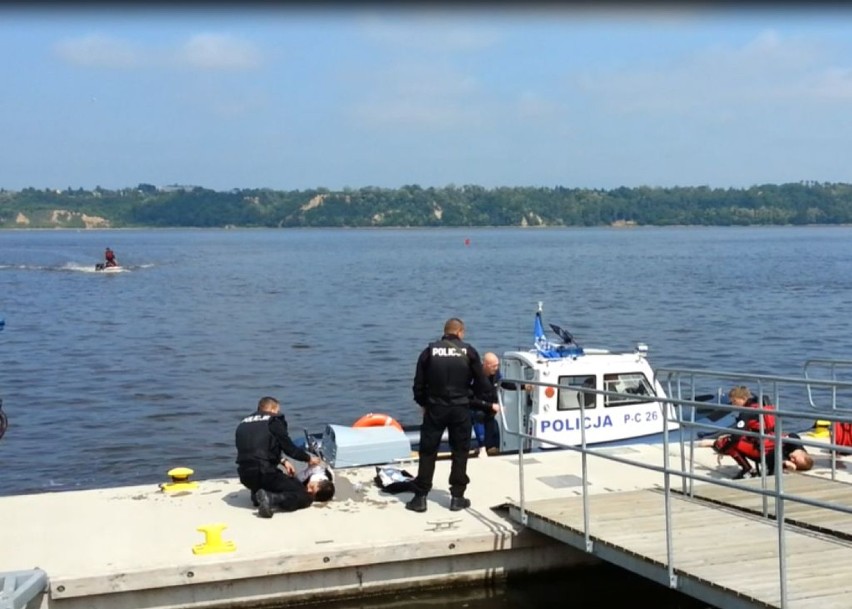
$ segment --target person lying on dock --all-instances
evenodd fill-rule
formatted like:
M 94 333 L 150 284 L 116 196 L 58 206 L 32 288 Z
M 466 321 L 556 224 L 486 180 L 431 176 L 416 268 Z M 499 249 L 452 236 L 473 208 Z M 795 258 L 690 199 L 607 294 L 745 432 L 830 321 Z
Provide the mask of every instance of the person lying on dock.
M 707 439 L 698 441 L 700 446 L 710 446 L 718 453 L 720 463 L 723 456 L 732 456 L 738 464 L 745 462 L 747 469 L 742 469 L 734 479 L 750 478 L 760 476 L 760 454 L 756 444 L 748 443 L 740 444 L 729 434 L 725 434 L 714 440 Z M 794 441 L 800 440 L 800 436 L 795 433 L 785 434 L 782 440 L 782 466 L 784 471 L 807 471 L 813 468 L 814 463 L 813 459 L 804 446 Z M 774 475 L 775 465 L 775 444 L 773 439 L 767 437 L 764 441 L 764 447 L 767 476 Z
M 732 434 L 720 436 L 713 444 L 713 448 L 720 456 L 729 455 L 740 465 L 741 470 L 735 479 L 748 478 L 760 475 L 759 471 L 761 443 L 758 437 Z M 803 445 L 784 441 L 786 439 L 801 439 L 796 433 L 790 433 L 782 437 L 782 466 L 785 471 L 807 471 L 813 467 L 813 460 Z M 763 432 L 768 435 L 775 431 L 775 416 L 767 413 L 762 414 L 758 413 L 744 412 L 738 413 L 734 428 L 757 432 L 761 431 L 761 418 L 763 418 Z M 765 400 L 762 405 L 746 386 L 738 386 L 731 389 L 728 396 L 731 404 L 736 406 L 769 409 L 775 408 Z M 773 438 L 765 437 L 762 444 L 768 475 L 773 475 L 775 466 L 775 442 Z
M 251 491 L 252 501 L 258 508 L 258 516 L 271 519 L 274 511 L 293 511 L 311 506 L 314 498 L 295 477 L 295 467 L 286 460 L 281 461 L 282 453 L 296 460 L 306 462 L 311 466 L 320 465 L 320 459 L 295 445 L 289 435 L 285 417 L 280 412 L 280 405 L 277 399 L 268 396 L 260 399 L 256 412 L 244 418 L 237 427 L 235 434 L 237 453 L 238 476 L 242 484 Z M 288 474 L 279 468 L 279 461 Z
M 814 463 L 813 459 L 804 446 L 795 442 L 788 442 L 789 439 L 796 440 L 800 440 L 800 436 L 795 433 L 785 434 L 782 440 L 782 466 L 784 471 L 807 471 L 813 468 Z M 767 471 L 767 475 L 773 475 L 775 466 L 775 449 L 773 440 L 768 440 L 771 447 L 767 452 L 765 458 Z
M 310 465 L 298 473 L 296 477 L 302 484 L 308 493 L 312 495 L 314 501 L 323 502 L 330 501 L 333 497 L 335 492 L 334 477 L 331 468 L 325 463 L 320 463 L 315 465 Z

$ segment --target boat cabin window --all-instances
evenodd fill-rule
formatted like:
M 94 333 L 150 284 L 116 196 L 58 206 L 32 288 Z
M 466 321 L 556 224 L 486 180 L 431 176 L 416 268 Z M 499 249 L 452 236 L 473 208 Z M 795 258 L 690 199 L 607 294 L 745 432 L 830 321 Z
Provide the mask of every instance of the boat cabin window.
M 596 394 L 582 391 L 583 387 L 595 389 L 595 375 L 584 375 L 582 376 L 560 376 L 558 382 L 560 386 L 558 393 L 557 404 L 557 410 L 571 410 L 580 409 L 582 402 L 585 408 L 595 408 Z M 579 389 L 566 388 L 565 385 L 578 388 Z
M 646 378 L 644 374 L 637 372 L 635 373 L 624 373 L 606 374 L 604 377 L 604 390 L 607 391 L 635 395 L 636 397 L 627 397 L 605 396 L 605 406 L 621 406 L 635 404 L 652 401 L 651 397 L 655 396 L 652 386 Z

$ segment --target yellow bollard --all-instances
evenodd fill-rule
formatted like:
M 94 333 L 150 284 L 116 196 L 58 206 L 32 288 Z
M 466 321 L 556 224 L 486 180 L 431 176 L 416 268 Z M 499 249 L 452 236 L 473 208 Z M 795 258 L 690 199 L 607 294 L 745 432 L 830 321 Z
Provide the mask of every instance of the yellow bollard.
M 167 472 L 172 482 L 160 484 L 160 489 L 165 492 L 174 492 L 192 490 L 198 488 L 198 482 L 190 481 L 189 478 L 195 471 L 186 467 L 176 467 Z
M 831 431 L 831 422 L 824 420 L 817 420 L 814 424 L 813 430 L 810 434 L 814 437 L 822 437 L 829 438 Z
M 196 529 L 204 534 L 206 539 L 204 543 L 193 546 L 193 554 L 205 554 L 231 552 L 235 551 L 236 547 L 234 541 L 222 541 L 222 531 L 228 526 L 224 523 L 213 523 L 215 524 L 202 525 Z

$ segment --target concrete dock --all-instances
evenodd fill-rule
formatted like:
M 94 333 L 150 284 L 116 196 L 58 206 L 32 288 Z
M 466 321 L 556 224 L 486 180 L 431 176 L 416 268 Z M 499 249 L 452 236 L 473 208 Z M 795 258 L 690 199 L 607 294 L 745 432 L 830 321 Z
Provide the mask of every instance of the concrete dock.
M 272 519 L 259 519 L 246 491 L 236 479 L 201 480 L 197 489 L 166 494 L 155 485 L 0 497 L 0 573 L 40 568 L 48 576 L 47 588 L 27 605 L 28 609 L 80 609 L 249 607 L 350 596 L 476 580 L 498 579 L 512 573 L 530 573 L 598 561 L 598 557 L 516 523 L 507 507 L 519 503 L 518 455 L 472 458 L 469 463 L 471 509 L 449 512 L 448 461 L 439 461 L 427 513 L 419 514 L 403 509 L 411 494 L 388 495 L 373 485 L 375 467 L 336 470 L 337 495 L 333 501 L 293 513 L 276 513 Z M 524 501 L 542 501 L 578 497 L 582 494 L 581 455 L 571 451 L 548 451 L 524 456 Z M 589 494 L 601 495 L 661 487 L 663 474 L 588 456 Z M 632 460 L 663 465 L 663 445 L 637 443 L 604 450 Z M 736 471 L 731 462 L 720 468 L 711 450 L 695 449 L 695 473 L 723 478 Z M 198 528 L 219 524 L 220 551 L 203 554 L 205 535 Z M 815 454 L 816 468 L 806 475 L 828 477 L 828 455 Z M 415 474 L 416 461 L 398 465 Z M 837 479 L 848 482 L 851 476 L 840 468 Z M 669 454 L 678 457 L 679 445 L 671 444 Z M 184 464 L 164 464 L 163 478 L 170 467 Z

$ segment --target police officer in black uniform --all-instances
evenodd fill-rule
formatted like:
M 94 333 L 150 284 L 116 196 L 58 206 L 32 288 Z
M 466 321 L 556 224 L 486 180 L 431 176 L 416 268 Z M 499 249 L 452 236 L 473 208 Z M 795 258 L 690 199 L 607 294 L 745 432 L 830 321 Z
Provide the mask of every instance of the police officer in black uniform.
M 294 459 L 316 465 L 320 463 L 319 457 L 310 454 L 295 445 L 289 435 L 285 417 L 280 412 L 280 403 L 274 397 L 264 397 L 259 400 L 257 411 L 242 420 L 237 427 L 235 435 L 239 479 L 251 492 L 252 502 L 259 508 L 258 515 L 264 518 L 271 518 L 274 511 L 294 511 L 311 505 L 313 498 L 299 481 L 294 478 L 295 468 L 286 460 L 282 461 L 282 453 Z M 288 476 L 278 468 L 279 462 L 287 470 Z
M 417 512 L 425 512 L 427 508 L 426 497 L 431 489 L 438 450 L 443 432 L 447 429 L 452 458 L 449 480 L 451 497 L 450 510 L 457 511 L 470 507 L 470 502 L 464 495 L 469 479 L 466 473 L 472 426 L 470 403 L 471 386 L 475 396 L 482 398 L 487 395 L 489 384 L 483 372 L 480 356 L 472 346 L 464 341 L 464 324 L 459 318 L 451 318 L 445 324 L 443 338 L 429 344 L 418 357 L 413 387 L 414 400 L 423 408 L 423 422 L 420 434 L 418 475 L 412 483 L 416 494 L 406 505 L 407 509 Z

